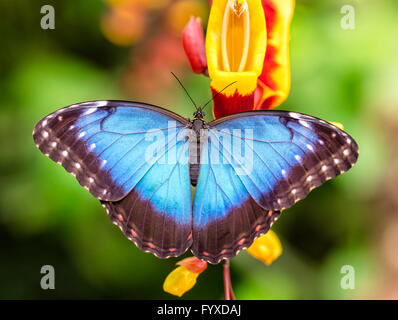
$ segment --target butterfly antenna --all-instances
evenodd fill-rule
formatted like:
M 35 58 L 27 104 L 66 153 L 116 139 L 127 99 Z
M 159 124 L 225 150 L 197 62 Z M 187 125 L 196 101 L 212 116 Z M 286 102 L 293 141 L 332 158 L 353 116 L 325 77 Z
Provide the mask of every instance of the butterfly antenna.
M 184 86 L 177 76 L 172 72 L 171 73 L 179 83 L 184 90 L 187 95 L 193 104 L 196 109 L 197 111 L 198 109 L 198 108 L 196 104 Z
M 235 81 L 231 83 L 224 88 L 220 91 L 215 94 L 217 95 L 213 95 L 215 96 L 211 98 L 207 103 L 203 105 L 204 106 L 200 108 L 203 110 L 204 110 L 204 109 L 210 102 L 215 100 L 216 97 L 226 89 L 237 82 L 238 81 Z

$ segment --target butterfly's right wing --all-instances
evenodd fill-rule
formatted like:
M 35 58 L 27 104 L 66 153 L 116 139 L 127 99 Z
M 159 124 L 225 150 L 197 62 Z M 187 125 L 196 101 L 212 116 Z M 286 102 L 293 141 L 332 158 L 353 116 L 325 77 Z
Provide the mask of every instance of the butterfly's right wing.
M 78 180 L 81 185 L 102 202 L 113 222 L 119 226 L 127 237 L 136 243 L 140 249 L 154 253 L 160 257 L 177 256 L 185 252 L 191 243 L 191 204 L 189 170 L 187 161 L 177 161 L 188 157 L 188 139 L 185 132 L 188 121 L 169 111 L 151 105 L 122 101 L 94 101 L 74 105 L 59 110 L 42 119 L 36 126 L 34 132 L 34 140 L 38 148 L 46 155 L 60 164 Z
M 240 250 L 249 246 L 256 237 L 267 231 L 278 216 L 280 211 L 289 207 L 306 196 L 312 189 L 350 169 L 358 158 L 358 147 L 353 138 L 343 131 L 327 122 L 307 115 L 284 111 L 268 111 L 247 112 L 228 116 L 209 123 L 201 154 L 201 167 L 193 207 L 193 240 L 192 251 L 198 257 L 212 263 L 218 263 L 222 258 L 231 259 Z

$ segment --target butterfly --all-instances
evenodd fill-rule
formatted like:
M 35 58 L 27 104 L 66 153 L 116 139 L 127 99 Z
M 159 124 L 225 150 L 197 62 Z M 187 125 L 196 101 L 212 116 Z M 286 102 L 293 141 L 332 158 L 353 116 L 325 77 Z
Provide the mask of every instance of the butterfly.
M 256 237 L 267 232 L 283 210 L 304 198 L 312 189 L 350 169 L 358 159 L 358 145 L 351 136 L 328 122 L 311 116 L 293 112 L 269 110 L 237 113 L 207 123 L 203 120 L 204 114 L 201 108 L 196 109 L 193 120 L 184 118 L 175 113 L 157 106 L 134 102 L 106 100 L 79 103 L 55 111 L 38 122 L 33 133 L 34 142 L 41 152 L 61 165 L 77 179 L 80 184 L 99 200 L 111 219 L 138 248 L 162 258 L 179 256 L 190 248 L 194 255 L 214 265 L 224 259 L 231 259 L 241 250 L 250 246 Z

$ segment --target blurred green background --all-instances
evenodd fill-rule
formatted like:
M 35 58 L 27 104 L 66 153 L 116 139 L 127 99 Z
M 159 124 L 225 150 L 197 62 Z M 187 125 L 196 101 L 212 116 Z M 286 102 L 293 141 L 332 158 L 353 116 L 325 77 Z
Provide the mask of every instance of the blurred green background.
M 194 109 L 169 71 L 177 73 L 199 105 L 210 98 L 209 79 L 191 73 L 181 45 L 180 29 L 191 13 L 208 14 L 207 2 L 198 0 L 160 1 L 142 1 L 124 18 L 111 12 L 109 3 L 97 0 L 53 1 L 0 0 L 1 19 L 0 82 L 0 299 L 61 299 L 65 298 L 120 299 L 168 299 L 174 297 L 163 292 L 161 283 L 179 259 L 160 260 L 150 254 L 141 252 L 109 220 L 100 203 L 78 184 L 70 174 L 41 154 L 33 144 L 32 133 L 34 125 L 44 116 L 61 107 L 86 100 L 109 99 L 129 99 L 160 105 L 189 117 Z M 273 228 L 280 238 L 284 249 L 282 256 L 268 267 L 242 251 L 231 263 L 232 281 L 237 299 L 381 299 L 398 298 L 398 41 L 398 2 L 394 0 L 342 1 L 329 0 L 297 0 L 291 31 L 291 57 L 292 89 L 288 100 L 279 108 L 307 113 L 331 121 L 340 121 L 360 145 L 360 160 L 352 170 L 315 190 L 304 200 L 284 212 Z M 209 266 L 194 288 L 183 297 L 189 299 L 223 299 L 222 266 Z M 355 30 L 345 30 L 340 27 L 341 7 L 347 3 L 355 7 Z M 55 7 L 55 30 L 40 29 L 41 6 L 49 4 Z M 55 290 L 40 289 L 41 266 L 48 264 L 55 267 Z M 341 267 L 349 264 L 355 268 L 355 290 L 344 290 L 340 287 Z

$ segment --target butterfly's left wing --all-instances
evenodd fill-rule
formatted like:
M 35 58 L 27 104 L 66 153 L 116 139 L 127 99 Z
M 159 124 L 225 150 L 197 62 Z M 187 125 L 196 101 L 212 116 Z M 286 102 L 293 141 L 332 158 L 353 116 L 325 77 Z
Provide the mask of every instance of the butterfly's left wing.
M 191 203 L 189 170 L 187 162 L 181 161 L 188 153 L 188 139 L 185 134 L 187 120 L 167 110 L 154 106 L 141 103 L 122 101 L 92 101 L 65 107 L 45 117 L 36 125 L 33 136 L 37 147 L 46 155 L 60 164 L 78 180 L 91 194 L 102 202 L 112 221 L 120 227 L 125 235 L 137 245 L 141 250 L 148 251 L 160 257 L 179 256 L 191 246 Z
M 281 210 L 288 208 L 304 197 L 314 188 L 348 170 L 357 161 L 358 147 L 355 141 L 345 132 L 325 121 L 306 115 L 284 111 L 258 111 L 231 115 L 211 122 L 204 139 L 201 156 L 201 168 L 193 206 L 193 241 L 192 250 L 195 255 L 211 263 L 218 263 L 221 259 L 234 257 L 240 249 L 249 247 L 255 238 L 268 231 L 271 225 L 278 217 Z

